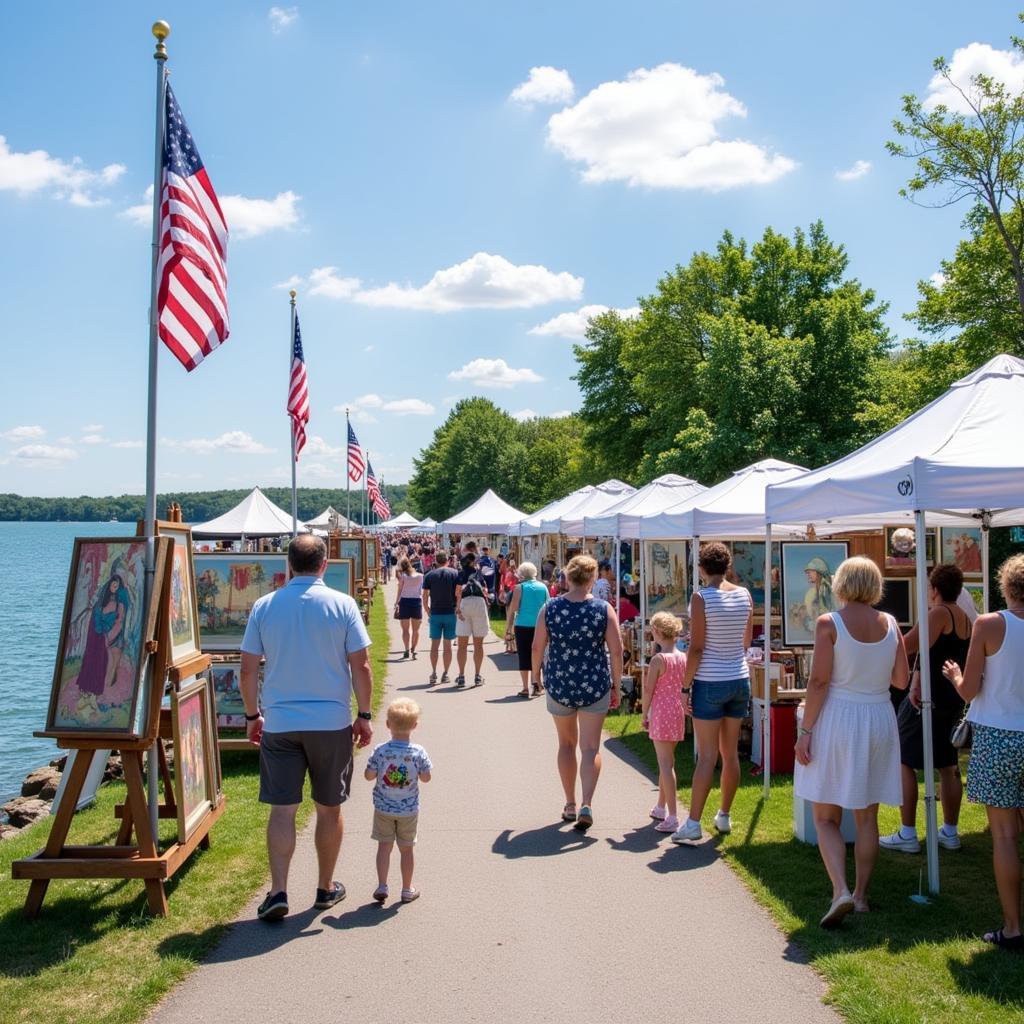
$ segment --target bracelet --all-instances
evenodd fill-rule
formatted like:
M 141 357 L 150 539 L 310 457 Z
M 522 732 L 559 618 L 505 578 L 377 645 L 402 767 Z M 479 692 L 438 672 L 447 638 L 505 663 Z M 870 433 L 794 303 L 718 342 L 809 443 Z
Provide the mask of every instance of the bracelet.
M 809 735 L 808 736 L 812 735 L 812 730 L 801 727 L 798 731 L 799 736 Z
M 249 722 L 258 720 L 261 716 L 261 714 L 258 710 L 254 715 L 245 714 L 245 721 Z

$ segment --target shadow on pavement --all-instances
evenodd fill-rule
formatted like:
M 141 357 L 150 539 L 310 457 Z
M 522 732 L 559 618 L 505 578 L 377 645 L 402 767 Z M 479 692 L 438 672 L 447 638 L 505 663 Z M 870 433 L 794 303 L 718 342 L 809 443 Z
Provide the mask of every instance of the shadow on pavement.
M 326 916 L 321 920 L 324 925 L 335 929 L 346 930 L 362 928 L 372 928 L 397 915 L 402 904 L 395 897 L 390 904 L 382 905 L 374 900 L 337 916 Z
M 311 907 L 306 910 L 292 914 L 280 921 L 266 922 L 253 918 L 237 922 L 227 928 L 225 937 L 202 960 L 207 963 L 227 963 L 263 955 L 293 940 L 314 936 L 322 933 L 322 928 L 313 926 L 321 912 Z M 183 932 L 168 937 L 157 948 L 162 957 L 178 955 L 189 956 L 195 949 L 198 943 L 202 944 L 208 933 Z M 223 927 L 218 926 L 210 930 L 218 936 L 226 932 Z
M 492 845 L 492 852 L 510 859 L 551 856 L 583 849 L 596 843 L 597 839 L 561 823 L 554 823 L 537 829 L 514 833 L 510 828 L 501 832 Z

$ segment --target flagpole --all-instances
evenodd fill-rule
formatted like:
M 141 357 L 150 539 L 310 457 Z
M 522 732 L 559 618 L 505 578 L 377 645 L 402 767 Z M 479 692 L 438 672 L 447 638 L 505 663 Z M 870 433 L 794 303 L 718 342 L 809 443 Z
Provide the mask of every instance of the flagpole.
M 297 536 L 297 485 L 296 481 L 297 471 L 296 436 L 294 417 L 289 416 L 291 440 L 291 491 L 292 531 L 293 537 Z M 289 362 L 289 382 L 291 379 L 291 367 L 294 356 L 296 313 L 296 290 L 290 290 L 290 325 Z
M 159 340 L 158 323 L 158 284 L 157 269 L 159 257 L 162 192 L 163 152 L 165 125 L 166 64 L 167 53 L 164 41 L 170 34 L 170 25 L 164 21 L 156 21 L 151 28 L 157 42 L 154 54 L 157 70 L 155 134 L 154 183 L 152 216 L 151 269 L 151 293 L 150 297 L 146 473 L 146 497 L 144 517 L 146 543 L 144 595 L 146 607 L 154 599 L 156 510 L 156 469 L 157 401 Z M 155 741 L 147 756 L 147 774 L 149 815 L 154 842 L 158 837 L 159 775 Z
M 345 448 L 346 452 L 345 467 L 346 491 L 346 533 L 350 532 L 351 528 L 351 496 L 350 492 L 351 478 L 348 462 L 348 453 L 350 422 L 350 411 L 347 406 L 345 410 L 346 418 L 346 441 Z
M 369 523 L 369 508 L 368 485 L 368 477 L 370 464 L 370 454 L 368 450 L 366 452 L 366 466 L 364 470 L 363 526 L 364 532 Z

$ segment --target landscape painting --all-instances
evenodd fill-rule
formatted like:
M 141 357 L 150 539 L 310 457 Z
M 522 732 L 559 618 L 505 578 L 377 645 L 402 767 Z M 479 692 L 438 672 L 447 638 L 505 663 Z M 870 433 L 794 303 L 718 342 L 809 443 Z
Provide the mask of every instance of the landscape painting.
M 134 735 L 137 708 L 146 659 L 144 644 L 154 636 L 155 618 L 152 611 L 144 617 L 144 600 L 146 540 L 137 538 L 78 538 L 75 542 L 47 724 L 47 732 L 92 732 Z M 171 540 L 158 541 L 156 564 L 155 593 L 162 592 L 167 550 Z
M 765 610 L 765 587 L 764 583 L 765 563 L 765 542 L 734 541 L 732 545 L 732 572 L 731 581 L 748 589 L 751 593 L 755 615 L 763 615 Z M 781 556 L 778 544 L 773 544 L 771 573 L 772 601 L 771 614 L 776 615 L 780 613 L 780 576 Z
M 986 614 L 985 604 L 984 585 L 970 583 L 964 585 L 964 589 L 971 598 L 975 608 L 978 614 Z
M 212 782 L 209 759 L 206 703 L 208 692 L 205 680 L 198 680 L 195 684 L 172 695 L 172 722 L 174 746 L 174 768 L 175 794 L 178 810 L 179 841 L 186 841 L 212 803 Z
M 350 559 L 354 562 L 355 578 L 358 582 L 366 579 L 364 558 L 366 541 L 360 537 L 340 537 L 339 542 L 339 559 Z
M 648 618 L 661 610 L 680 616 L 687 616 L 687 546 L 685 540 L 664 542 L 649 542 L 645 544 L 647 561 L 647 612 Z
M 838 606 L 832 591 L 832 581 L 839 566 L 847 557 L 848 546 L 847 542 L 783 542 L 781 546 L 783 622 L 783 642 L 786 647 L 813 646 L 816 620 L 822 614 L 836 610 Z
M 353 560 L 347 558 L 329 559 L 323 578 L 326 585 L 331 588 L 353 597 L 355 596 L 355 581 L 356 577 Z
M 252 606 L 259 598 L 284 586 L 287 581 L 287 559 L 285 554 L 268 554 L 198 553 L 195 558 L 196 585 L 199 619 L 203 637 L 203 645 L 206 650 L 237 650 L 240 646 Z
M 200 652 L 200 637 L 193 562 L 191 532 L 189 527 L 178 524 L 158 524 L 158 534 L 173 539 L 173 557 L 170 582 L 171 594 L 170 605 L 171 647 L 171 663 L 176 664 Z

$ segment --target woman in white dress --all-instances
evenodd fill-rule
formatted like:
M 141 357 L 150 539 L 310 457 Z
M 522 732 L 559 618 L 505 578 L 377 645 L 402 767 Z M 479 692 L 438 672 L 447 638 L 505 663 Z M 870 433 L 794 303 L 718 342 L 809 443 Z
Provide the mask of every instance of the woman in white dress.
M 844 560 L 833 579 L 833 591 L 842 609 L 817 618 L 813 659 L 803 723 L 796 746 L 795 795 L 812 802 L 819 849 L 833 887 L 832 905 L 821 921 L 822 927 L 836 927 L 848 913 L 868 911 L 867 889 L 878 854 L 878 803 L 901 804 L 900 748 L 896 717 L 889 695 L 889 686 L 906 689 L 910 677 L 903 639 L 893 617 L 871 607 L 881 599 L 883 583 L 879 569 L 871 559 L 856 557 Z M 847 885 L 846 846 L 840 830 L 843 808 L 852 809 L 856 827 L 855 857 L 856 879 L 852 895 Z

